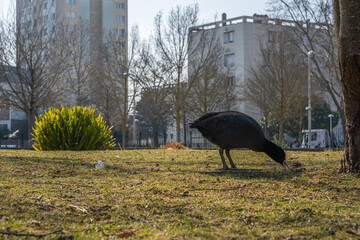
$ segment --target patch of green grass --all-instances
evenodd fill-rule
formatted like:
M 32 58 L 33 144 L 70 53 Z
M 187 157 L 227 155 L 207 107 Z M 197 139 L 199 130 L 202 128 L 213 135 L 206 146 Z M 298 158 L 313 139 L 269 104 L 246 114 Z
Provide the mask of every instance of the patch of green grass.
M 358 239 L 360 235 L 360 180 L 358 176 L 337 173 L 343 153 L 330 151 L 322 152 L 287 152 L 287 159 L 293 171 L 286 170 L 264 154 L 244 150 L 232 151 L 232 156 L 240 171 L 235 172 L 225 172 L 220 170 L 222 164 L 217 150 L 141 150 L 119 151 L 67 152 L 46 152 L 2 150 L 0 160 L 0 233 L 0 239 L 14 239 L 16 233 L 37 235 L 48 234 L 43 239 L 72 239 L 117 239 L 121 238 L 146 239 L 322 239 Z M 96 169 L 95 165 L 98 160 L 104 161 L 105 169 Z M 25 240 L 32 236 L 23 236 Z M 4 232 L 13 234 L 7 236 Z

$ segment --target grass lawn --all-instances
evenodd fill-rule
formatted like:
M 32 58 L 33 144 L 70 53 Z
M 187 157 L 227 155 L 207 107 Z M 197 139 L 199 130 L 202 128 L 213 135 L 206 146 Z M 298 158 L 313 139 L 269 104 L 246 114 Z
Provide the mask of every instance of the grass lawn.
M 358 175 L 342 174 L 337 173 L 343 153 L 330 151 L 320 152 L 287 152 L 287 160 L 293 171 L 286 170 L 264 154 L 244 150 L 232 151 L 233 160 L 240 170 L 236 172 L 225 172 L 220 170 L 222 164 L 217 150 L 148 150 L 73 152 L 45 152 L 6 150 L 0 150 L 0 239 L 34 239 L 31 235 L 48 239 L 117 239 L 121 238 L 144 239 L 339 239 L 360 239 L 360 179 Z M 106 169 L 95 169 L 95 165 L 98 160 L 103 160 Z

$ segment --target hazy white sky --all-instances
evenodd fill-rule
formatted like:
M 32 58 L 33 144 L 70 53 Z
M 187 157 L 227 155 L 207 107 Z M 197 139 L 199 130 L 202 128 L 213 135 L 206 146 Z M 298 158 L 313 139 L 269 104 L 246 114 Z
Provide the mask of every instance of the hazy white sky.
M 225 12 L 228 18 L 231 18 L 246 15 L 252 16 L 255 13 L 260 14 L 264 14 L 267 0 L 155 0 L 151 1 L 147 0 L 128 0 L 129 8 L 129 29 L 133 24 L 138 24 L 141 36 L 146 38 L 150 34 L 153 28 L 153 20 L 156 14 L 161 11 L 166 15 L 171 9 L 177 5 L 181 5 L 183 6 L 191 4 L 198 3 L 200 8 L 199 23 L 205 23 L 210 22 L 214 20 L 214 16 L 217 15 L 218 21 L 221 17 L 221 14 Z M 17 0 L 0 0 L 0 16 L 5 16 L 9 5 Z

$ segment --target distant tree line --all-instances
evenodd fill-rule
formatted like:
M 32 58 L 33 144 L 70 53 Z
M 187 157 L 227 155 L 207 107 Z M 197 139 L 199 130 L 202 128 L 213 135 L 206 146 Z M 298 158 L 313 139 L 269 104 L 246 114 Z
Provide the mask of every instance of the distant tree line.
M 228 110 L 240 101 L 249 101 L 262 111 L 265 131 L 268 135 L 271 122 L 276 121 L 278 135 L 281 140 L 285 131 L 294 135 L 301 133 L 306 115 L 305 106 L 307 97 L 306 86 L 306 55 L 309 50 L 317 51 L 311 76 L 316 80 L 317 90 L 323 90 L 328 93 L 337 109 L 341 123 L 345 129 L 345 117 L 341 99 L 341 80 L 339 66 L 337 59 L 337 46 L 333 32 L 333 23 L 331 3 L 327 0 L 315 1 L 271 0 L 273 8 L 269 13 L 276 17 L 293 20 L 296 25 L 286 28 L 278 34 L 276 42 L 269 44 L 259 43 L 261 47 L 261 61 L 253 64 L 247 86 L 234 86 L 229 77 L 239 78 L 232 75 L 235 66 L 224 67 L 223 57 L 224 49 L 216 33 L 217 29 L 195 32 L 188 30 L 198 24 L 199 9 L 198 4 L 174 7 L 165 18 L 161 11 L 154 18 L 154 34 L 147 39 L 140 39 L 137 26 L 133 27 L 129 34 L 119 34 L 112 31 L 104 33 L 104 41 L 99 41 L 98 45 L 99 51 L 94 51 L 91 41 L 93 37 L 88 22 L 80 20 L 74 32 L 69 32 L 65 23 L 49 29 L 50 20 L 45 24 L 39 11 L 30 28 L 27 21 L 18 21 L 14 10 L 11 18 L 0 23 L 0 62 L 2 75 L 6 84 L 1 85 L 1 102 L 27 113 L 28 127 L 31 131 L 34 119 L 40 111 L 52 106 L 74 104 L 94 107 L 102 115 L 109 125 L 113 125 L 123 148 L 132 137 L 128 130 L 134 127 L 129 119 L 134 108 L 140 131 L 142 126 L 152 133 L 154 146 L 157 147 L 160 135 L 166 140 L 166 129 L 174 120 L 176 131 L 175 141 L 180 142 L 180 128 L 186 131 L 189 120 L 212 111 Z M 319 99 L 318 106 L 326 107 Z M 319 24 L 320 28 L 312 27 L 313 23 Z M 33 34 L 33 29 L 38 29 L 39 34 Z

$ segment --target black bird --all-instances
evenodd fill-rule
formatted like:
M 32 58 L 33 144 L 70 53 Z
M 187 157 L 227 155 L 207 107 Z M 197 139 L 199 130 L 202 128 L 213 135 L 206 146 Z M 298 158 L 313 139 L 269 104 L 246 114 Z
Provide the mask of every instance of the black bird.
M 190 127 L 199 130 L 202 135 L 211 142 L 219 146 L 219 152 L 223 165 L 223 169 L 229 169 L 225 161 L 223 153 L 224 149 L 232 168 L 237 169 L 231 158 L 230 154 L 230 150 L 236 148 L 247 148 L 259 152 L 264 152 L 275 161 L 284 166 L 284 168 L 289 167 L 285 160 L 286 156 L 282 148 L 266 139 L 260 126 L 253 118 L 243 113 L 234 111 L 227 111 L 225 112 L 214 112 L 206 114 L 202 116 L 191 124 Z

